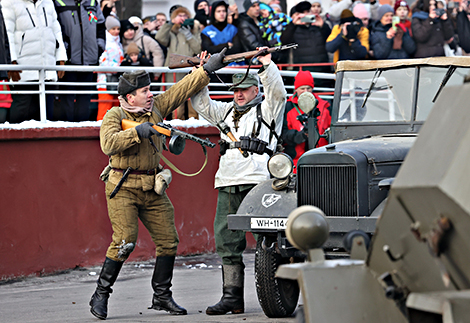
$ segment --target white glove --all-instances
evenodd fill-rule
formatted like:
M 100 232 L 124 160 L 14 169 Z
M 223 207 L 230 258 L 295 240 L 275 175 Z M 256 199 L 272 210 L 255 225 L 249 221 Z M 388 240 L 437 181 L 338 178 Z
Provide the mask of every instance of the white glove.
M 184 35 L 187 40 L 189 40 L 193 38 L 193 34 L 191 32 L 190 28 L 185 26 L 183 26 L 180 28 L 180 32 Z

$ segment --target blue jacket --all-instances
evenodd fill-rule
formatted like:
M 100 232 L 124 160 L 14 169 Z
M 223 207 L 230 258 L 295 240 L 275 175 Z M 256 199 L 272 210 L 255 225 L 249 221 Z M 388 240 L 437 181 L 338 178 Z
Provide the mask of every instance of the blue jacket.
M 373 52 L 376 59 L 401 59 L 410 58 L 416 49 L 416 45 L 414 41 L 410 36 L 408 31 L 404 32 L 402 39 L 402 46 L 400 50 L 393 49 L 394 39 L 395 37 L 391 39 L 387 38 L 386 34 L 388 30 L 392 27 L 392 24 L 384 25 L 378 21 L 377 21 L 372 29 L 373 31 L 370 37 L 370 46 Z M 397 28 L 401 28 L 398 25 Z

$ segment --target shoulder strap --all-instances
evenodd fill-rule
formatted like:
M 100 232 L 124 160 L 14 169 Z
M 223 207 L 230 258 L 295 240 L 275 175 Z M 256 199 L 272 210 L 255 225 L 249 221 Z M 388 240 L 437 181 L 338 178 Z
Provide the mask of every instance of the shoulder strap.
M 228 116 L 233 109 L 233 104 L 227 111 L 223 119 L 224 122 Z
M 273 135 L 277 140 L 280 144 L 282 140 L 275 130 L 276 125 L 274 120 L 272 120 L 271 124 L 268 124 L 262 117 L 261 103 L 260 102 L 257 106 L 257 114 L 258 126 L 255 134 L 257 138 L 260 134 L 261 124 L 263 124 L 269 129 L 270 133 L 269 139 L 269 143 L 271 142 Z

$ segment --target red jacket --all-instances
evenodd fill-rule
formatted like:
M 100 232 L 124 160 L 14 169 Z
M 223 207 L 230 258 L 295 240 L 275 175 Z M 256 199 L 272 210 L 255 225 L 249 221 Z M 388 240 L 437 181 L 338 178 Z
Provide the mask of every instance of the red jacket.
M 285 114 L 285 119 L 282 136 L 283 141 L 285 148 L 285 152 L 293 158 L 294 164 L 296 167 L 298 159 L 308 148 L 308 137 L 301 131 L 304 127 L 302 123 L 296 118 L 304 112 L 297 106 L 298 98 L 296 94 L 287 100 Z M 329 109 L 330 104 L 313 93 L 318 102 L 317 108 L 319 109 L 320 115 L 317 122 L 319 133 L 324 134 L 325 130 L 330 126 L 331 120 Z M 316 147 L 320 147 L 328 144 L 327 140 L 321 137 Z

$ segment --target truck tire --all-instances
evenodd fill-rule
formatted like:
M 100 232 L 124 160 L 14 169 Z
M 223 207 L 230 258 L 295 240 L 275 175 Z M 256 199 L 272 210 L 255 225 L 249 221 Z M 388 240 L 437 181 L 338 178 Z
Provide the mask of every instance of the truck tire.
M 283 264 L 289 263 L 289 258 L 284 258 L 277 253 L 264 250 L 262 246 L 263 237 L 260 236 L 257 243 L 255 258 L 255 283 L 259 302 L 266 316 L 273 318 L 277 318 L 289 316 L 292 314 L 297 306 L 299 295 L 299 287 L 297 281 L 285 279 L 276 278 L 275 274 L 279 266 Z M 268 243 L 269 239 L 267 236 L 266 240 Z M 273 242 L 273 238 L 271 238 L 271 243 Z

